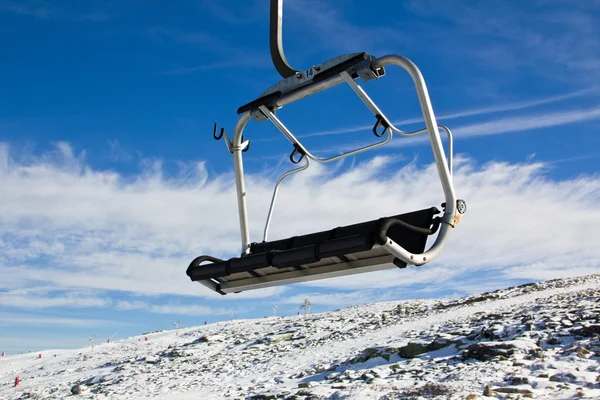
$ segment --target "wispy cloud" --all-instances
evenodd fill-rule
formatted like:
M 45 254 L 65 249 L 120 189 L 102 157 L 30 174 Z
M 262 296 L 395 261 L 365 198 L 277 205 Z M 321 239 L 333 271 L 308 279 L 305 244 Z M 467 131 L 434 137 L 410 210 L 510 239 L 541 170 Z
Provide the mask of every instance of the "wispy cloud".
M 21 0 L 17 2 L 8 0 L 0 0 L 0 12 L 5 12 L 25 16 L 35 17 L 39 19 L 54 20 L 65 20 L 87 22 L 103 22 L 111 19 L 113 16 L 106 11 L 93 9 L 88 10 L 70 9 L 61 8 L 52 2 L 41 0 Z
M 0 3 L 0 11 L 8 12 L 16 14 L 31 16 L 42 18 L 51 18 L 56 15 L 56 10 L 49 4 L 45 2 L 17 2 L 2 0 Z
M 64 293 L 41 295 L 39 288 L 24 290 L 15 290 L 4 292 L 0 292 L 0 304 L 4 307 L 33 308 L 61 308 L 63 307 L 76 308 L 104 307 L 112 303 L 111 299 L 104 297 L 100 297 L 86 293 L 70 292 Z
M 132 154 L 121 145 L 118 140 L 108 140 L 107 143 L 110 149 L 110 157 L 111 161 L 116 162 L 125 162 L 134 160 Z
M 414 0 L 407 3 L 408 10 L 418 15 L 424 27 L 419 33 L 439 52 L 450 57 L 460 56 L 477 62 L 481 65 L 496 70 L 533 73 L 564 81 L 589 82 L 597 81 L 597 66 L 600 59 L 596 50 L 600 44 L 600 28 L 596 22 L 600 9 L 600 5 L 594 2 L 570 2 L 562 1 L 522 3 L 514 1 L 490 1 L 473 4 L 456 1 L 424 0 Z M 434 24 L 437 29 L 426 29 Z M 447 24 L 439 24 L 440 19 Z
M 233 309 L 215 308 L 199 305 L 154 305 L 150 307 L 150 311 L 154 313 L 166 314 L 189 315 L 203 316 L 208 315 L 229 315 L 234 311 Z
M 235 197 L 235 186 L 229 175 L 208 177 L 201 162 L 197 164 L 198 173 L 190 176 L 168 177 L 156 166 L 135 177 L 124 177 L 115 172 L 92 169 L 81 156 L 64 143 L 59 151 L 62 157 L 40 157 L 24 164 L 11 157 L 6 146 L 0 161 L 0 186 L 6 188 L 0 213 L 0 285 L 10 284 L 9 290 L 26 289 L 41 285 L 67 291 L 118 292 L 145 295 L 167 294 L 232 300 L 295 295 L 291 287 L 267 289 L 223 297 L 189 280 L 184 271 L 191 259 L 200 254 L 228 257 L 238 253 L 240 244 Z M 452 235 L 447 248 L 439 260 L 419 269 L 391 270 L 334 280 L 311 282 L 300 286 L 324 286 L 346 290 L 406 287 L 423 284 L 448 288 L 460 281 L 460 276 L 478 271 L 502 271 L 512 265 L 525 265 L 538 262 L 553 265 L 568 253 L 573 257 L 563 267 L 570 270 L 587 261 L 593 270 L 600 262 L 595 250 L 594 227 L 600 220 L 596 205 L 600 199 L 600 178 L 590 176 L 556 182 L 546 176 L 547 164 L 529 162 L 524 164 L 494 163 L 479 165 L 468 159 L 457 159 L 454 177 L 458 195 L 468 201 L 470 211 Z M 271 235 L 273 239 L 320 230 L 439 204 L 442 200 L 435 166 L 411 164 L 402 168 L 391 158 L 375 158 L 342 172 L 318 166 L 294 177 L 281 188 L 279 202 L 296 206 L 276 208 Z M 247 182 L 252 237 L 257 239 L 261 234 L 274 181 L 259 174 L 249 174 Z M 152 312 L 167 312 L 168 308 L 155 308 L 153 302 L 138 296 L 130 302 L 114 303 L 117 309 L 143 308 Z M 174 304 L 183 313 L 217 313 L 210 304 L 201 304 L 202 308 L 188 308 L 189 303 Z M 389 171 L 393 166 L 400 169 L 392 176 L 381 176 L 382 169 Z
M 302 32 L 301 37 L 318 37 L 318 41 L 311 40 L 309 47 L 302 46 L 302 53 L 297 56 L 306 56 L 308 52 L 313 51 L 317 48 L 335 50 L 335 56 L 345 52 L 368 51 L 374 53 L 383 47 L 387 48 L 392 43 L 399 45 L 406 45 L 410 40 L 410 36 L 403 33 L 401 28 L 392 29 L 386 26 L 366 24 L 364 19 L 358 24 L 351 21 L 344 12 L 347 7 L 352 7 L 352 4 L 344 3 L 344 7 L 340 7 L 341 3 L 331 4 L 316 0 L 298 0 L 285 3 L 284 8 L 286 15 L 290 16 L 288 27 L 296 27 L 298 32 Z
M 49 326 L 58 326 L 84 328 L 111 325 L 130 325 L 127 323 L 109 320 L 95 319 L 73 318 L 50 317 L 43 315 L 36 315 L 28 314 L 28 315 L 0 312 L 0 326 L 19 325 L 40 326 L 38 327 Z
M 146 28 L 139 32 L 140 35 L 150 38 L 162 40 L 168 39 L 174 41 L 185 44 L 202 45 L 212 49 L 219 49 L 223 47 L 229 48 L 229 44 L 221 38 L 207 30 L 186 30 L 178 27 L 165 25 L 154 25 Z
M 234 68 L 272 68 L 269 61 L 268 49 L 253 50 L 246 46 L 241 45 L 227 34 L 206 30 L 189 30 L 167 25 L 155 25 L 136 32 L 140 36 L 154 40 L 160 43 L 175 43 L 197 47 L 205 54 L 209 56 L 207 63 L 174 67 L 162 72 L 163 75 L 184 75 L 198 72 Z
M 271 67 L 267 64 L 265 67 L 264 57 L 257 56 L 254 54 L 250 54 L 247 56 L 227 61 L 210 62 L 189 67 L 180 67 L 168 70 L 163 73 L 165 75 L 184 75 L 198 72 L 231 68 L 237 68 L 241 67 L 248 68 L 250 67 L 255 68 L 262 68 Z
M 148 307 L 147 303 L 143 301 L 134 301 L 120 300 L 116 302 L 115 308 L 118 310 L 126 311 L 144 309 Z
M 210 0 L 202 0 L 197 3 L 199 7 L 203 10 L 201 11 L 210 13 L 215 18 L 230 25 L 244 25 L 259 22 L 264 22 L 264 17 L 268 15 L 268 6 L 262 0 L 251 0 L 240 3 L 233 4 L 229 3 L 223 3 Z
M 466 117 L 481 115 L 491 115 L 509 111 L 514 111 L 523 110 L 536 107 L 542 105 L 550 104 L 584 96 L 591 94 L 598 93 L 599 87 L 592 87 L 581 90 L 579 90 L 564 94 L 544 98 L 485 107 L 471 109 L 438 115 L 435 117 L 439 122 Z M 371 130 L 374 125 L 362 125 L 335 129 L 296 135 L 300 138 L 319 136 L 332 135 Z M 402 129 L 402 125 L 408 125 L 423 122 L 422 117 L 406 119 L 392 122 L 398 127 Z
M 566 111 L 548 112 L 543 114 L 508 117 L 486 122 L 460 126 L 454 129 L 458 137 L 468 137 L 508 133 L 546 128 L 600 119 L 600 106 L 589 108 Z
M 580 109 L 565 111 L 556 111 L 536 114 L 502 118 L 497 118 L 490 121 L 476 123 L 454 127 L 451 130 L 455 140 L 484 136 L 506 134 L 536 130 L 541 129 L 561 126 L 589 121 L 594 121 L 600 119 L 600 106 L 586 109 Z M 428 136 L 424 134 L 414 137 L 401 137 L 395 138 L 388 146 L 388 148 L 398 148 L 424 144 L 429 143 Z M 338 152 L 346 152 L 366 145 L 373 142 L 360 141 L 346 144 L 338 148 Z M 444 132 L 439 133 L 445 138 Z

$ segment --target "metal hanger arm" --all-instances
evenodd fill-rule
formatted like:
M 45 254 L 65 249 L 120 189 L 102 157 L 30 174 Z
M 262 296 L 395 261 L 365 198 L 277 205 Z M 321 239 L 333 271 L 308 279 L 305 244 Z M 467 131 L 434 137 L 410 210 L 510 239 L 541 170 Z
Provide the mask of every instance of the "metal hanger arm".
M 283 0 L 271 0 L 270 9 L 270 51 L 273 63 L 276 69 L 284 79 L 293 76 L 297 73 L 289 64 L 284 54 L 282 40 L 282 18 Z

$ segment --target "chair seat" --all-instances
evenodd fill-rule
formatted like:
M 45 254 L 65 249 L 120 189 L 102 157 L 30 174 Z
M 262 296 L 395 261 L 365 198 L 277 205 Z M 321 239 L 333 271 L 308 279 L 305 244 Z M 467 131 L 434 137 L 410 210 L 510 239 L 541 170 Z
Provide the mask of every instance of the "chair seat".
M 337 228 L 330 230 L 267 242 L 251 244 L 249 255 L 222 260 L 209 256 L 200 256 L 193 260 L 186 272 L 192 281 L 213 281 L 206 285 L 219 292 L 231 292 L 344 275 L 397 266 L 401 268 L 406 267 L 406 263 L 396 259 L 380 246 L 384 237 L 388 237 L 412 253 L 420 253 L 424 251 L 428 235 L 435 233 L 437 227 L 435 215 L 440 212 L 435 207 Z

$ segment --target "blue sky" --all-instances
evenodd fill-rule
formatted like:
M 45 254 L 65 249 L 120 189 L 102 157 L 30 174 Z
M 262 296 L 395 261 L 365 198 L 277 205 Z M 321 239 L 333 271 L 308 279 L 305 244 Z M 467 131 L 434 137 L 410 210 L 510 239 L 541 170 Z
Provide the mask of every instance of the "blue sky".
M 294 68 L 303 69 L 342 54 L 363 51 L 379 56 L 396 52 L 416 62 L 426 79 L 436 116 L 455 133 L 457 195 L 467 200 L 469 211 L 441 257 L 425 267 L 382 272 L 218 297 L 187 278 L 184 268 L 200 253 L 228 257 L 240 252 L 231 157 L 223 144 L 212 140 L 212 124 L 217 121 L 232 133 L 239 108 L 279 80 L 268 53 L 268 1 L 182 1 L 171 4 L 153 1 L 0 1 L 0 321 L 0 350 L 11 352 L 86 345 L 90 336 L 117 338 L 172 327 L 175 319 L 188 326 L 229 319 L 263 317 L 277 304 L 279 315 L 294 315 L 305 296 L 310 298 L 316 312 L 369 301 L 462 295 L 535 280 L 600 272 L 595 225 L 599 220 L 600 123 L 600 4 L 596 1 L 382 1 L 375 7 L 363 1 L 284 0 L 284 39 L 287 58 Z M 270 237 L 274 239 L 437 205 L 443 200 L 427 142 L 396 137 L 386 149 L 301 173 L 282 187 Z M 315 153 L 327 155 L 372 142 L 372 117 L 348 87 L 340 86 L 279 110 L 278 115 Z M 253 144 L 245 156 L 253 240 L 259 240 L 274 182 L 289 166 L 290 145 L 271 125 L 251 123 L 244 134 Z M 399 69 L 389 68 L 385 78 L 362 86 L 392 120 L 408 130 L 421 127 L 419 108 L 410 79 Z

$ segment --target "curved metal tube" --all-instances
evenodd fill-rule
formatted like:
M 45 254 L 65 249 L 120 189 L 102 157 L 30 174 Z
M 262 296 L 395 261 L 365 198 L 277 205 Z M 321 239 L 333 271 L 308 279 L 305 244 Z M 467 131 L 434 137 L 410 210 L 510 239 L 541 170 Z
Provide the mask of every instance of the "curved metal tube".
M 405 132 L 398 128 L 392 123 L 372 100 L 361 86 L 357 84 L 347 71 L 343 71 L 340 75 L 363 102 L 367 106 L 374 116 L 382 118 L 387 124 L 392 131 L 402 136 L 410 137 L 419 135 L 428 131 L 427 128 L 411 132 Z M 452 156 L 453 152 L 452 135 L 450 131 L 447 127 L 440 125 L 437 126 L 443 129 L 447 133 L 449 140 L 448 161 L 451 176 L 452 174 Z
M 398 55 L 386 55 L 374 61 L 375 66 L 397 65 L 405 69 L 413 79 L 430 141 L 434 157 L 444 193 L 446 202 L 446 209 L 439 233 L 433 245 L 426 252 L 419 254 L 413 254 L 390 240 L 382 246 L 402 260 L 415 265 L 421 265 L 437 257 L 447 241 L 449 229 L 454 225 L 454 219 L 456 212 L 456 199 L 449 167 L 443 149 L 435 117 L 424 79 L 420 71 L 414 63 L 406 58 Z
M 398 55 L 388 55 L 375 60 L 374 66 L 396 65 L 405 69 L 413 79 L 424 119 L 426 129 L 412 132 L 405 132 L 390 124 L 386 140 L 370 145 L 336 156 L 328 158 L 319 158 L 310 153 L 266 106 L 260 106 L 261 110 L 292 143 L 297 145 L 307 156 L 307 165 L 284 174 L 277 183 L 274 193 L 267 223 L 265 227 L 265 239 L 268 228 L 278 187 L 283 179 L 291 174 L 307 168 L 309 159 L 323 163 L 330 162 L 387 144 L 393 137 L 393 132 L 405 136 L 414 136 L 427 132 L 428 134 L 446 202 L 446 209 L 438 236 L 432 246 L 422 254 L 413 254 L 389 239 L 382 246 L 392 254 L 402 260 L 410 264 L 421 265 L 435 258 L 444 246 L 447 240 L 449 229 L 455 225 L 455 215 L 457 211 L 456 198 L 452 182 L 452 162 L 453 140 L 451 131 L 441 124 L 438 128 L 445 131 L 449 139 L 449 158 L 445 156 L 435 117 L 423 77 L 416 65 L 406 58 Z M 243 130 L 251 117 L 249 111 L 241 115 L 235 128 L 233 140 L 233 147 L 234 163 L 236 174 L 236 187 L 238 195 L 238 205 L 242 242 L 242 254 L 249 254 L 249 232 L 246 213 L 246 197 L 243 174 L 242 153 L 244 147 L 241 142 Z M 341 74 L 321 82 L 317 87 L 310 90 L 316 92 L 335 85 L 347 79 Z M 281 106 L 309 94 L 297 93 L 293 96 L 285 96 L 279 100 Z M 375 109 L 368 107 L 373 111 L 379 111 L 375 105 Z M 368 101 L 362 100 L 369 106 Z
M 450 129 L 444 125 L 437 125 L 439 129 L 443 130 L 446 134 L 448 138 L 448 150 L 446 155 L 447 159 L 450 176 L 454 175 L 453 174 L 453 136 Z M 406 137 L 416 136 L 428 132 L 426 128 L 420 130 L 409 132 L 400 131 L 396 128 L 392 126 L 390 127 L 394 132 Z
M 283 0 L 271 0 L 270 5 L 270 51 L 272 60 L 275 67 L 278 72 L 284 79 L 292 76 L 298 73 L 289 64 L 284 54 L 282 40 L 282 18 Z
M 275 126 L 284 134 L 292 144 L 296 144 L 305 153 L 307 157 L 317 162 L 326 163 L 334 161 L 366 151 L 382 146 L 388 143 L 392 140 L 393 136 L 392 132 L 388 129 L 385 140 L 369 145 L 335 156 L 328 158 L 324 158 L 316 157 L 311 153 L 302 145 L 282 122 L 265 106 L 259 106 L 260 110 L 264 113 L 267 118 L 272 121 Z
M 245 146 L 242 145 L 242 135 L 245 127 L 251 118 L 250 112 L 242 114 L 235 127 L 232 142 L 235 172 L 236 174 L 236 186 L 238 202 L 238 208 L 242 246 L 242 254 L 249 254 L 249 249 L 250 241 L 248 224 L 246 212 L 246 197 L 243 166 L 242 156 L 242 152 Z
M 284 179 L 288 176 L 293 174 L 304 170 L 308 168 L 310 163 L 309 159 L 307 156 L 306 161 L 304 166 L 291 170 L 286 172 L 280 177 L 275 186 L 272 197 L 264 230 L 263 237 L 263 242 L 267 242 L 268 232 L 269 228 L 274 208 L 274 206 L 280 185 Z

